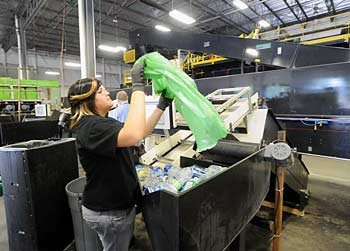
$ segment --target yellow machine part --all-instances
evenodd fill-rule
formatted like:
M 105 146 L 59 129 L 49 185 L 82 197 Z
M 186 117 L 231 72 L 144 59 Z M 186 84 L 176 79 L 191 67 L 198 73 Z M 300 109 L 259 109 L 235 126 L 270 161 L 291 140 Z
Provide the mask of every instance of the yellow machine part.
M 124 84 L 126 85 L 130 85 L 132 84 L 131 71 L 132 70 L 124 70 L 123 72 Z
M 136 59 L 136 50 L 134 49 L 126 51 L 123 54 L 123 59 L 126 64 L 134 63 Z

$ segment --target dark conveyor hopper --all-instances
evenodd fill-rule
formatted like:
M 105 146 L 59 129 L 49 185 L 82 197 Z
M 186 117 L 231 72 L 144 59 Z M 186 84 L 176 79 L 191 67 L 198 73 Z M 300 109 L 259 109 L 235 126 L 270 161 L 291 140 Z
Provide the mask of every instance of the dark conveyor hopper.
M 229 167 L 226 171 L 191 189 L 180 194 L 175 194 L 165 191 L 159 191 L 144 196 L 143 205 L 143 213 L 152 244 L 154 250 L 190 250 L 207 251 L 223 250 L 231 244 L 259 210 L 262 202 L 267 199 L 274 203 L 275 175 L 276 164 L 269 158 L 264 157 L 265 148 L 261 145 L 266 145 L 275 141 L 281 128 L 277 121 L 271 112 L 266 112 L 266 116 L 264 121 L 263 144 L 257 144 L 245 142 L 240 142 L 233 138 L 224 140 L 218 143 L 216 147 L 207 152 L 203 152 L 196 159 L 181 157 L 180 167 L 195 165 L 206 167 L 212 164 L 218 164 Z M 307 194 L 308 172 L 300 156 L 294 159 L 294 163 L 285 173 L 285 205 L 303 209 L 307 200 Z
M 249 222 L 259 209 L 269 189 L 271 168 L 271 162 L 263 157 L 263 149 L 238 162 L 223 172 L 215 176 L 198 186 L 179 194 L 174 194 L 163 190 L 150 194 L 144 196 L 143 205 L 143 214 L 152 244 L 154 251 L 168 251 L 189 250 L 208 251 L 223 250 L 232 242 Z M 189 166 L 195 164 L 204 167 L 208 166 L 212 163 L 186 158 L 181 158 L 181 166 Z
M 285 175 L 284 200 L 284 205 L 301 210 L 306 206 L 309 195 L 307 188 L 309 171 L 302 160 L 302 156 L 298 155 L 294 160 L 294 163 L 292 167 L 287 169 Z M 212 149 L 204 153 L 199 157 L 202 159 L 226 165 L 230 165 L 236 163 L 246 157 L 253 152 L 260 148 L 259 144 L 250 143 L 233 140 L 222 140 Z M 262 143 L 266 145 L 275 141 L 279 132 L 282 128 L 270 109 L 267 113 L 264 123 L 265 123 Z M 266 200 L 273 202 L 275 201 L 274 197 L 275 181 L 275 168 L 271 168 L 271 175 L 270 188 Z M 293 148 L 293 146 L 287 138 L 287 142 L 290 147 Z

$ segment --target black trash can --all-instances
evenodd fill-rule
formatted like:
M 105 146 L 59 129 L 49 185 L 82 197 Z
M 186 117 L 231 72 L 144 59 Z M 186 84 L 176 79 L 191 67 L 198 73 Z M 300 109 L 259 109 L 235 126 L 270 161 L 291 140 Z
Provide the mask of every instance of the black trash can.
M 66 186 L 66 192 L 68 196 L 68 201 L 71 212 L 73 223 L 75 240 L 76 250 L 79 251 L 102 251 L 103 249 L 101 242 L 96 232 L 89 227 L 85 221 L 82 216 L 82 195 L 86 182 L 86 177 L 81 177 L 70 182 Z
M 0 168 L 3 185 L 9 246 L 9 251 L 61 251 L 73 241 L 74 237 L 72 221 L 65 191 L 65 186 L 69 181 L 78 177 L 78 172 L 77 157 L 74 139 L 62 139 L 60 140 L 33 140 L 6 146 L 0 148 Z

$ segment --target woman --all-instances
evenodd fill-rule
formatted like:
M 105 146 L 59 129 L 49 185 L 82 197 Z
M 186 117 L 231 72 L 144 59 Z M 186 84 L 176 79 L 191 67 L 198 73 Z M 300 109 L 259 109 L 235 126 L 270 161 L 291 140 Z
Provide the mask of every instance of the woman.
M 131 147 L 151 133 L 166 108 L 171 104 L 172 100 L 166 98 L 162 95 L 159 100 L 157 108 L 146 122 L 145 113 L 145 98 L 144 89 L 145 81 L 143 75 L 143 64 L 135 64 L 131 72 L 133 85 L 129 114 L 124 124 L 106 116 L 112 105 L 112 101 L 107 90 L 102 85 L 100 81 L 95 79 L 82 79 L 73 84 L 69 90 L 68 97 L 72 110 L 71 124 L 77 134 L 76 139 L 77 149 L 81 164 L 86 172 L 87 182 L 84 191 L 82 213 L 89 226 L 97 232 L 102 242 L 105 251 L 127 251 L 133 232 L 135 213 L 135 205 L 141 194 L 135 169 Z

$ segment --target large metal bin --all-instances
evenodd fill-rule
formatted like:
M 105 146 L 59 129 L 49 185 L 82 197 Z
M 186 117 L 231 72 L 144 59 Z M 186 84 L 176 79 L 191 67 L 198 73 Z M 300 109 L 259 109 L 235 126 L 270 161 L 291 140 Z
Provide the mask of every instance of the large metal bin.
M 151 241 L 154 251 L 184 251 L 188 250 L 209 251 L 213 251 L 222 250 L 229 246 L 257 212 L 268 191 L 270 183 L 271 162 L 263 157 L 264 148 L 233 165 L 223 172 L 218 174 L 200 185 L 180 194 L 176 194 L 162 190 L 143 196 L 143 214 Z M 205 167 L 211 163 L 186 158 L 181 159 L 181 166 L 189 166 L 195 164 Z
M 0 168 L 2 177 L 3 185 L 9 246 L 9 251 L 61 251 L 74 240 L 72 220 L 65 191 L 65 187 L 68 182 L 78 177 L 78 169 L 77 158 L 74 139 L 62 139 L 57 141 L 45 140 L 34 140 L 15 144 L 0 148 Z
M 0 146 L 3 145 L 12 144 L 25 141 L 32 140 L 40 140 L 49 138 L 54 137 L 58 137 L 59 134 L 58 121 L 54 120 L 46 120 L 42 121 L 18 122 L 0 123 Z

